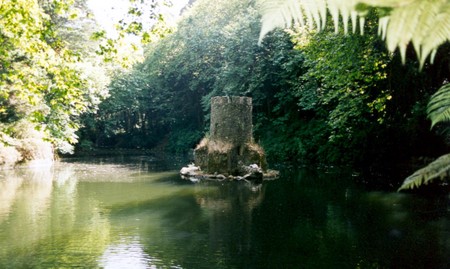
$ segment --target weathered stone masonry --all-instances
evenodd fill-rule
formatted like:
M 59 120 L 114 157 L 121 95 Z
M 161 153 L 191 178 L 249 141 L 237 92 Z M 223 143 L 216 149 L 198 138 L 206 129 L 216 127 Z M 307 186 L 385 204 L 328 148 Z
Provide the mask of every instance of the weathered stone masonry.
M 211 98 L 211 110 L 210 133 L 209 137 L 205 137 L 199 144 L 195 150 L 194 163 L 201 168 L 203 172 L 214 174 L 215 173 L 226 175 L 241 175 L 246 174 L 245 167 L 254 164 L 258 165 L 263 171 L 267 171 L 267 164 L 264 151 L 259 145 L 255 143 L 252 134 L 253 130 L 252 121 L 252 101 L 251 97 L 225 96 Z

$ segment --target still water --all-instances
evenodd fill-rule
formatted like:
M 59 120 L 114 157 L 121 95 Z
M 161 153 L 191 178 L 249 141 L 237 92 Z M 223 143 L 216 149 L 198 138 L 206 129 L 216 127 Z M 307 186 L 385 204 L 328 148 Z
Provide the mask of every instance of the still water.
M 355 185 L 351 173 L 340 171 L 319 171 L 311 169 L 293 169 L 283 172 L 279 179 L 256 185 L 244 182 L 192 182 L 181 179 L 174 168 L 179 169 L 174 161 L 170 164 L 159 162 L 152 157 L 141 156 L 116 159 L 108 158 L 63 161 L 50 168 L 9 170 L 0 172 L 0 268 L 313 268 L 450 268 L 450 209 L 448 196 L 424 197 L 407 194 L 367 191 Z

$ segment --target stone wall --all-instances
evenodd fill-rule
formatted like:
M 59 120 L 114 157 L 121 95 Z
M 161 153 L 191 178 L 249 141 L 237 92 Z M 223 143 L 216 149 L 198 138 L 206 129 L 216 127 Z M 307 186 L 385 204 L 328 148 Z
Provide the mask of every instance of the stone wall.
M 214 141 L 219 141 L 228 142 L 234 144 L 244 144 L 252 141 L 252 134 L 253 130 L 252 121 L 252 98 L 248 97 L 241 97 L 235 96 L 229 97 L 215 97 L 211 98 L 211 109 L 210 132 L 210 139 Z
M 210 136 L 203 139 L 195 150 L 194 155 L 195 164 L 201 168 L 204 172 L 213 174 L 217 173 L 225 175 L 241 175 L 247 172 L 244 167 L 252 164 L 256 164 L 265 171 L 267 166 L 264 150 L 253 141 L 252 110 L 252 100 L 250 97 L 224 96 L 219 97 L 213 97 L 211 100 L 211 113 Z

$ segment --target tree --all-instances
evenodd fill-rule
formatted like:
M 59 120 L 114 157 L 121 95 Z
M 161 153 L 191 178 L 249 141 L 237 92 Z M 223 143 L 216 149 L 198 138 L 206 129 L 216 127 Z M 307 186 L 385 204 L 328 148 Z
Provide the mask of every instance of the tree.
M 380 129 L 386 117 L 386 108 L 392 94 L 387 82 L 388 70 L 391 60 L 384 48 L 376 37 L 376 30 L 371 24 L 365 36 L 355 34 L 339 35 L 327 32 L 311 34 L 299 33 L 293 33 L 296 43 L 296 49 L 303 51 L 305 57 L 304 68 L 305 72 L 301 77 L 295 89 L 299 100 L 299 106 L 306 111 L 313 111 L 319 117 L 324 119 L 328 130 L 328 143 L 322 147 L 330 157 L 324 159 L 342 160 L 346 163 L 355 163 L 362 155 L 367 154 L 368 146 L 363 143 L 370 133 Z M 339 154 L 339 152 L 346 152 L 346 154 Z
M 174 26 L 169 22 L 172 15 L 168 11 L 173 3 L 169 0 L 140 0 L 142 1 L 128 0 L 126 6 L 127 10 L 121 19 L 115 22 L 115 31 L 111 33 L 103 29 L 95 32 L 92 36 L 100 42 L 95 52 L 102 56 L 105 62 L 111 63 L 115 63 L 119 62 L 125 69 L 129 69 L 136 63 L 142 61 L 142 47 L 150 43 L 155 42 L 169 34 L 174 30 Z
M 39 156 L 34 156 L 39 145 L 45 141 L 49 142 L 58 150 L 62 152 L 70 152 L 77 139 L 75 132 L 79 127 L 78 117 L 83 113 L 94 108 L 98 103 L 99 93 L 79 68 L 80 58 L 71 50 L 67 48 L 59 35 L 56 18 L 69 18 L 68 12 L 73 1 L 63 0 L 35 1 L 24 0 L 12 1 L 7 0 L 1 2 L 0 9 L 0 102 L 1 106 L 0 111 L 0 139 L 2 149 L 18 150 L 21 156 L 15 160 L 32 159 Z
M 184 15 L 177 28 L 173 33 L 156 43 L 148 45 L 144 62 L 134 66 L 133 71 L 124 77 L 118 77 L 111 85 L 111 89 L 118 97 L 107 101 L 101 108 L 99 115 L 104 113 L 109 115 L 108 122 L 123 122 L 121 114 L 117 113 L 119 108 L 112 103 L 120 100 L 119 96 L 128 96 L 134 93 L 144 99 L 136 100 L 139 105 L 127 107 L 134 113 L 145 114 L 145 124 L 137 124 L 136 132 L 146 132 L 147 140 L 160 142 L 169 140 L 169 148 L 176 151 L 184 151 L 194 146 L 200 138 L 205 125 L 204 111 L 209 109 L 209 99 L 211 95 L 231 94 L 249 94 L 248 87 L 257 53 L 260 49 L 257 44 L 258 30 L 258 13 L 249 1 L 197 1 Z M 155 146 L 154 142 L 149 143 L 143 140 L 131 147 L 139 147 Z M 107 125 L 116 130 L 108 133 L 117 133 L 119 129 L 127 130 L 117 125 Z
M 275 27 L 290 27 L 292 21 L 310 29 L 315 28 L 321 30 L 326 26 L 327 9 L 332 16 L 336 31 L 338 31 L 340 15 L 342 18 L 344 31 L 348 30 L 348 22 L 351 18 L 353 33 L 356 29 L 358 16 L 361 32 L 363 34 L 364 19 L 369 10 L 375 8 L 379 10 L 379 33 L 386 41 L 388 49 L 393 53 L 398 47 L 404 63 L 408 46 L 411 42 L 420 61 L 420 67 L 424 66 L 426 60 L 430 55 L 432 63 L 439 47 L 450 40 L 450 3 L 445 0 L 428 1 L 414 0 L 362 0 L 348 1 L 338 0 L 308 1 L 296 0 L 266 1 L 262 0 L 263 20 L 263 25 L 261 29 L 260 40 Z M 428 109 L 433 125 L 442 120 L 450 120 L 449 112 L 450 104 L 447 97 L 450 87 L 444 85 L 432 98 Z M 426 169 L 418 171 L 421 176 L 414 175 L 406 180 L 402 188 L 412 188 L 425 182 L 429 182 L 437 178 L 443 179 L 444 177 L 428 176 L 436 174 Z M 441 162 L 438 170 L 442 169 L 449 170 Z M 435 172 L 436 163 L 429 167 Z
M 292 21 L 310 29 L 314 28 L 321 30 L 326 26 L 327 10 L 330 12 L 337 32 L 340 15 L 342 18 L 344 31 L 348 30 L 348 22 L 351 18 L 353 32 L 355 33 L 359 15 L 359 23 L 363 34 L 365 17 L 370 9 L 375 8 L 380 9 L 379 24 L 379 33 L 386 41 L 388 49 L 392 52 L 399 48 L 403 59 L 405 59 L 408 43 L 412 43 L 422 66 L 430 55 L 433 58 L 439 46 L 450 40 L 450 3 L 445 0 L 424 1 L 420 0 L 354 0 L 350 1 L 338 0 L 320 0 L 314 1 L 292 0 L 261 0 L 263 16 L 260 40 L 270 31 L 276 27 L 290 26 Z

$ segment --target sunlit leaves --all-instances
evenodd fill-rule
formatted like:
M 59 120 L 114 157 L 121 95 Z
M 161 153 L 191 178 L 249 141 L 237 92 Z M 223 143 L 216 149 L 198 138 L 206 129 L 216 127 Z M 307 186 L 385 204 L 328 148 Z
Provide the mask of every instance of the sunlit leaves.
M 101 40 L 102 38 L 106 38 L 107 36 L 107 32 L 104 30 L 99 30 L 101 31 L 97 31 L 92 34 L 91 37 L 94 40 Z
M 427 58 L 433 55 L 439 46 L 450 40 L 450 3 L 446 0 L 319 0 L 261 0 L 262 6 L 262 24 L 260 40 L 270 31 L 277 27 L 290 27 L 293 22 L 311 29 L 315 27 L 319 30 L 323 28 L 327 8 L 332 16 L 336 31 L 338 27 L 339 16 L 342 17 L 344 31 L 347 31 L 347 21 L 351 18 L 354 32 L 357 21 L 357 14 L 363 19 L 366 11 L 372 6 L 381 10 L 379 19 L 380 35 L 385 39 L 389 50 L 394 52 L 398 47 L 404 61 L 408 44 L 412 43 L 420 60 L 420 66 L 423 66 Z M 361 20 L 358 22 L 362 25 L 365 21 Z
M 92 34 L 92 38 L 100 44 L 94 51 L 109 65 L 116 65 L 128 70 L 133 65 L 143 60 L 143 48 L 152 42 L 154 42 L 172 33 L 175 27 L 166 20 L 168 17 L 166 13 L 168 2 L 163 0 L 145 0 L 141 1 L 124 1 L 123 12 L 122 17 L 113 16 L 111 19 L 115 26 L 104 30 L 99 30 Z
M 356 11 L 353 7 L 358 3 L 354 0 L 347 0 L 343 1 L 337 0 L 260 0 L 262 16 L 262 25 L 260 35 L 260 42 L 267 33 L 277 27 L 291 27 L 294 23 L 312 30 L 314 29 L 321 30 L 326 26 L 327 11 L 327 7 L 333 19 L 336 31 L 338 30 L 338 27 L 340 16 L 342 17 L 344 31 L 347 31 L 349 18 L 351 20 L 354 27 L 358 24 Z
M 296 44 L 296 48 L 304 55 L 304 66 L 305 72 L 295 86 L 301 109 L 315 113 L 317 119 L 321 119 L 328 129 L 328 144 L 319 147 L 334 152 L 347 152 L 345 158 L 353 159 L 352 154 L 357 154 L 356 145 L 362 141 L 369 131 L 377 122 L 381 124 L 386 117 L 386 107 L 392 97 L 390 91 L 385 88 L 387 77 L 387 70 L 390 59 L 387 52 L 379 45 L 380 41 L 376 37 L 376 28 L 372 27 L 368 29 L 366 34 L 362 36 L 358 34 L 337 35 L 326 31 L 309 34 L 302 31 L 290 31 Z M 329 159 L 339 158 L 333 157 L 330 152 Z
M 80 59 L 63 45 L 59 37 L 53 20 L 57 20 L 57 14 L 64 14 L 65 18 L 74 18 L 73 13 L 67 12 L 73 1 L 57 0 L 46 1 L 26 0 L 11 1 L 7 0 L 0 5 L 0 41 L 2 45 L 0 49 L 0 74 L 2 78 L 0 82 L 0 90 L 2 98 L 2 112 L 1 132 L 14 137 L 15 122 L 29 122 L 31 126 L 36 126 L 43 135 L 43 139 L 50 141 L 61 150 L 70 151 L 71 145 L 76 142 L 75 132 L 78 128 L 77 118 L 82 113 L 94 106 L 87 85 L 87 81 L 83 79 L 81 73 L 77 68 Z
M 380 25 L 384 37 L 386 35 L 386 42 L 389 50 L 393 51 L 398 47 L 404 60 L 406 56 L 406 47 L 411 41 L 420 60 L 420 66 L 424 65 L 425 61 L 429 55 L 433 55 L 433 52 L 441 45 L 450 39 L 450 3 L 446 0 L 435 0 L 431 1 L 415 0 L 402 3 L 398 3 L 390 6 L 392 9 L 389 15 L 384 18 L 390 22 Z
M 440 157 L 425 167 L 415 172 L 407 178 L 404 181 L 401 186 L 398 190 L 416 189 L 424 185 L 427 185 L 433 183 L 442 183 L 449 179 L 450 173 L 450 154 L 447 154 Z

